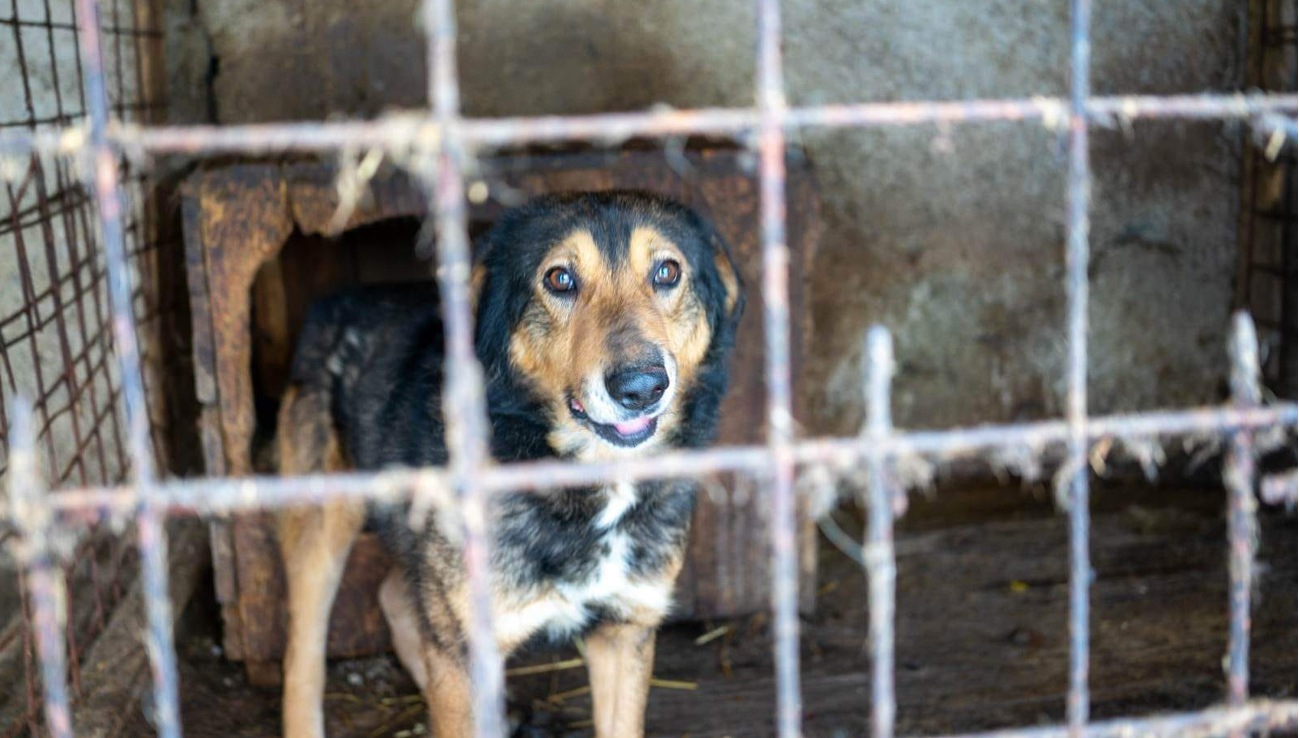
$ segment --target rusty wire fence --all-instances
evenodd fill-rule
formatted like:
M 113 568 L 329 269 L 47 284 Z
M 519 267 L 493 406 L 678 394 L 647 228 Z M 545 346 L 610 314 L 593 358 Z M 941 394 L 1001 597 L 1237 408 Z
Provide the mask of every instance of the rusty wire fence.
M 1274 137 L 1292 130 L 1299 99 L 1293 93 L 1151 97 L 1091 97 L 1089 88 L 1090 0 L 1072 0 L 1071 93 L 1068 98 L 888 103 L 790 108 L 784 93 L 779 0 L 758 0 L 756 107 L 513 119 L 468 119 L 460 114 L 452 0 L 428 0 L 425 11 L 430 77 L 428 114 L 371 121 L 214 127 L 163 127 L 134 124 L 121 104 L 111 105 L 98 0 L 76 0 L 76 24 L 84 105 L 50 127 L 28 126 L 0 132 L 0 155 L 78 166 L 93 203 L 105 265 L 116 382 L 124 413 L 119 450 L 130 460 L 128 479 L 52 475 L 50 495 L 35 464 L 40 419 L 23 403 L 7 408 L 10 511 L 26 573 L 43 680 L 45 727 L 53 737 L 73 736 L 56 542 L 73 520 L 135 518 L 149 627 L 146 637 L 152 672 L 155 725 L 164 738 L 181 736 L 163 524 L 165 517 L 270 508 L 331 498 L 413 499 L 450 506 L 463 520 L 472 606 L 470 649 L 477 736 L 503 735 L 503 670 L 494 642 L 487 584 L 486 496 L 496 492 L 741 470 L 764 479 L 771 513 L 773 631 L 777 682 L 776 726 L 782 738 L 801 734 L 795 534 L 795 474 L 808 468 L 868 471 L 868 531 L 864 552 L 869 574 L 873 733 L 883 738 L 893 735 L 894 511 L 906 493 L 892 470 L 900 457 L 919 455 L 940 465 L 958 456 L 1025 450 L 1036 456 L 1063 449 L 1066 461 L 1055 479 L 1070 527 L 1069 670 L 1066 725 L 1005 731 L 1007 736 L 1104 735 L 1228 735 L 1295 727 L 1299 714 L 1296 700 L 1248 700 L 1248 649 L 1254 546 L 1257 437 L 1265 431 L 1290 431 L 1299 419 L 1296 404 L 1261 402 L 1256 336 L 1246 315 L 1235 318 L 1232 347 L 1232 403 L 1223 407 L 1096 417 L 1087 414 L 1089 127 L 1146 118 L 1238 119 Z M 160 480 L 155 472 L 131 265 L 133 250 L 120 161 L 173 152 L 200 154 L 337 150 L 345 146 L 401 151 L 430 185 L 436 221 L 447 348 L 446 417 L 453 461 L 445 468 L 274 478 Z M 543 462 L 488 466 L 483 382 L 474 354 L 466 281 L 470 271 L 463 175 L 477 151 L 506 144 L 580 140 L 608 146 L 632 136 L 660 137 L 708 133 L 734 136 L 755 145 L 759 153 L 768 434 L 767 445 L 682 452 L 620 464 Z M 1059 420 L 932 432 L 897 432 L 889 417 L 892 339 L 880 328 L 868 336 L 868 424 L 858 437 L 795 441 L 792 428 L 784 164 L 786 134 L 795 128 L 888 126 L 982 120 L 1037 120 L 1067 135 L 1067 413 Z M 1190 435 L 1228 441 L 1224 473 L 1229 495 L 1230 615 L 1226 700 L 1222 707 L 1185 714 L 1094 723 L 1088 719 L 1089 455 L 1101 439 Z M 1294 503 L 1294 473 L 1262 482 L 1265 499 Z
M 123 255 L 110 265 L 101 248 L 94 204 L 77 160 L 48 152 L 24 151 L 0 160 L 0 331 L 0 476 L 24 462 L 9 453 L 24 442 L 12 436 L 16 397 L 26 398 L 31 408 L 28 445 L 39 449 L 43 464 L 31 470 L 53 487 L 122 484 L 130 467 L 121 400 L 120 364 L 113 359 L 112 310 L 108 302 L 110 269 L 128 268 L 141 278 L 129 297 L 138 344 L 146 348 L 144 383 L 157 387 L 158 330 L 165 307 L 147 286 L 155 282 L 159 243 L 145 172 L 127 166 L 121 170 Z M 87 118 L 87 76 L 78 52 L 76 15 L 71 2 L 52 0 L 15 0 L 0 7 L 0 98 L 10 104 L 0 110 L 0 134 L 64 130 Z M 125 595 L 138 552 L 132 541 L 105 528 L 65 538 L 58 576 L 64 616 L 58 619 L 71 665 L 79 665 Z M 149 123 L 164 109 L 164 100 L 153 92 L 151 59 L 157 58 L 163 36 L 148 3 L 114 0 L 99 18 L 104 44 L 103 90 L 116 119 L 128 122 Z M 34 642 L 37 603 L 28 600 L 27 578 L 19 573 L 16 590 L 0 587 L 0 694 L 0 736 L 37 732 L 42 713 Z M 6 520 L 0 521 L 0 549 L 20 532 Z M 72 668 L 72 694 L 81 696 L 80 669 Z M 5 586 L 15 561 L 0 554 Z M 158 407 L 146 409 L 156 421 Z
M 1262 352 L 1260 360 L 1265 386 L 1279 396 L 1294 399 L 1298 394 L 1299 364 L 1296 316 L 1296 249 L 1289 247 L 1295 243 L 1299 213 L 1296 209 L 1296 148 L 1293 140 L 1286 141 L 1265 128 L 1254 132 L 1255 145 L 1245 151 L 1242 189 L 1239 269 L 1237 279 L 1236 298 L 1238 306 L 1249 311 L 1257 324 Z M 1296 17 L 1299 11 L 1293 3 L 1265 0 L 1253 4 L 1246 80 L 1251 88 L 1265 90 L 1293 90 L 1296 82 Z

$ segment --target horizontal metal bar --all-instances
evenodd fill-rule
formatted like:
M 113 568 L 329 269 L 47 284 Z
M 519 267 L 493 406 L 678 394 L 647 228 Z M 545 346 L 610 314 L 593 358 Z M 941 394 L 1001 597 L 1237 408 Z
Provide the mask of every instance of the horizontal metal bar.
M 427 468 L 288 477 L 213 478 L 163 481 L 156 485 L 157 502 L 176 514 L 203 514 L 310 503 L 345 497 L 392 501 L 403 499 L 414 489 L 449 490 L 449 475 L 444 467 Z M 479 482 L 487 492 L 538 490 L 620 481 L 698 476 L 709 473 L 746 470 L 761 475 L 770 471 L 771 455 L 767 446 L 734 446 L 695 451 L 678 451 L 651 458 L 609 462 L 576 463 L 557 461 L 514 463 L 479 470 Z M 1068 439 L 1068 425 L 1062 420 L 1003 425 L 954 430 L 901 433 L 880 440 L 851 437 L 810 440 L 792 445 L 795 461 L 800 464 L 825 464 L 845 468 L 860 464 L 872 450 L 886 457 L 913 454 L 935 457 L 937 461 L 1009 447 L 1026 448 L 1036 453 Z M 1089 441 L 1111 436 L 1124 437 L 1222 435 L 1238 429 L 1295 426 L 1299 419 L 1299 406 L 1288 404 L 1259 408 L 1214 408 L 1094 417 L 1090 419 L 1086 429 Z M 66 488 L 54 495 L 51 504 L 62 516 L 96 517 L 129 514 L 139 502 L 133 487 Z
M 1299 701 L 1259 700 L 1234 708 L 1214 708 L 1201 711 L 1133 719 L 1119 719 L 1091 723 L 1081 729 L 1081 735 L 1090 738 L 1219 738 L 1241 732 L 1256 735 L 1265 735 L 1285 730 L 1293 731 L 1299 721 Z M 1063 738 L 1072 734 L 1068 725 L 1024 728 L 947 736 L 946 738 Z
M 278 123 L 225 126 L 140 126 L 117 124 L 109 129 L 109 139 L 124 152 L 139 154 L 324 152 L 349 146 L 368 148 L 431 148 L 440 141 L 440 125 L 422 113 L 398 113 L 367 121 Z M 759 110 L 752 108 L 707 108 L 584 115 L 465 119 L 460 122 L 461 135 L 467 144 L 486 146 L 567 141 L 620 141 L 634 137 L 685 136 L 695 134 L 736 135 L 756 129 L 760 122 Z M 1060 96 L 1031 98 L 954 101 L 884 102 L 786 108 L 773 114 L 778 124 L 788 128 L 872 127 L 957 122 L 1042 120 L 1047 127 L 1063 127 L 1068 120 L 1069 102 Z M 1255 118 L 1267 114 L 1292 114 L 1299 109 L 1299 96 L 1287 94 L 1205 94 L 1170 96 L 1112 96 L 1088 98 L 1085 105 L 1089 119 L 1104 125 L 1122 119 L 1159 118 L 1221 119 Z M 80 126 L 39 131 L 15 130 L 0 133 L 0 155 L 12 156 L 32 153 L 73 154 L 88 145 L 86 131 Z

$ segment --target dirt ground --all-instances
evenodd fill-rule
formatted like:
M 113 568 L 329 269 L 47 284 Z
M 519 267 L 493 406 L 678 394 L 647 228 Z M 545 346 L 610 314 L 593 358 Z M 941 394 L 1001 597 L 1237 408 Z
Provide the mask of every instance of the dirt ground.
M 899 733 L 925 734 L 1062 721 L 1066 675 L 1067 541 L 1063 517 L 1053 513 L 1045 488 L 977 488 L 941 491 L 930 500 L 918 495 L 898 529 L 897 695 Z M 1222 491 L 1215 489 L 1117 487 L 1096 489 L 1093 507 L 1092 715 L 1095 719 L 1201 708 L 1221 701 L 1225 686 L 1221 663 L 1226 643 L 1227 583 Z M 661 631 L 647 724 L 650 737 L 771 736 L 774 692 L 767 618 L 760 614 L 733 622 L 677 623 Z M 865 577 L 860 568 L 823 540 L 818 610 L 803 622 L 802 675 L 805 734 L 811 738 L 867 735 L 869 695 Z M 214 604 L 202 599 L 188 608 L 179 637 L 182 654 L 183 720 L 190 738 L 277 736 L 279 692 L 249 687 L 240 666 L 222 659 Z M 1264 698 L 1296 695 L 1296 527 L 1293 513 L 1267 508 L 1262 512 L 1258 600 L 1253 622 L 1251 694 Z M 332 663 L 327 702 L 330 735 L 339 738 L 405 737 L 426 733 L 423 705 L 393 657 Z M 518 737 L 589 736 L 590 707 L 583 668 L 562 663 L 578 658 L 574 647 L 533 649 L 511 660 L 509 669 L 538 665 L 547 671 L 509 677 L 510 711 Z M 123 735 L 147 735 L 150 727 L 139 709 Z M 696 640 L 725 626 L 726 632 L 701 645 Z M 852 517 L 841 511 L 839 518 L 855 534 Z

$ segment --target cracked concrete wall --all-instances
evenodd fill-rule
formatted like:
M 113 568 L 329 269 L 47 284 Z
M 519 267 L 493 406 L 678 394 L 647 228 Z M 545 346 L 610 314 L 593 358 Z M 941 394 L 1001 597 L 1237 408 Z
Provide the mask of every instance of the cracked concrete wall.
M 792 138 L 808 151 L 823 192 L 827 230 L 810 284 L 815 329 L 804 392 L 811 432 L 847 432 L 860 423 L 860 341 L 865 326 L 879 321 L 895 329 L 899 365 L 895 411 L 900 425 L 929 426 L 1039 418 L 1062 410 L 1063 339 L 1064 160 L 1061 136 L 1036 122 L 856 131 L 804 131 Z M 1215 400 L 1225 367 L 1224 343 L 1235 259 L 1239 134 L 1229 123 L 1142 122 L 1093 134 L 1091 409 L 1102 412 Z M 753 16 L 748 0 L 665 0 L 661 2 L 461 0 L 458 4 L 463 105 L 469 115 L 490 116 L 752 104 Z M 422 105 L 427 84 L 417 0 L 379 0 L 360 7 L 342 0 L 193 0 L 186 23 L 172 24 L 173 86 L 203 93 L 190 110 L 173 94 L 173 118 L 227 123 L 376 115 L 389 108 Z M 786 0 L 784 14 L 787 78 L 792 104 L 1067 94 L 1068 5 L 1057 0 Z M 1096 93 L 1171 93 L 1237 89 L 1241 83 L 1244 4 L 1233 0 L 1116 0 L 1096 5 L 1092 79 Z

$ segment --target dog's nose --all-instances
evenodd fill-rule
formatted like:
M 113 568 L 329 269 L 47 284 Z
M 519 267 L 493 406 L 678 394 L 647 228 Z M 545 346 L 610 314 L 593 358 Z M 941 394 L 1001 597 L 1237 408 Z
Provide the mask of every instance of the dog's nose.
M 605 384 L 610 397 L 628 410 L 642 410 L 656 402 L 668 387 L 669 381 L 666 370 L 660 366 L 654 366 L 621 371 L 606 375 Z

